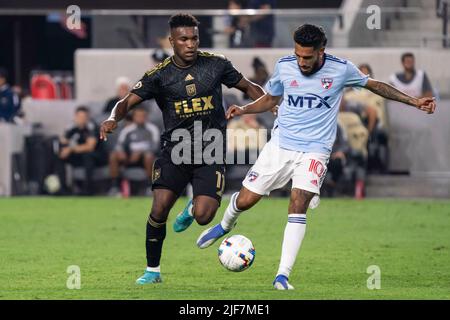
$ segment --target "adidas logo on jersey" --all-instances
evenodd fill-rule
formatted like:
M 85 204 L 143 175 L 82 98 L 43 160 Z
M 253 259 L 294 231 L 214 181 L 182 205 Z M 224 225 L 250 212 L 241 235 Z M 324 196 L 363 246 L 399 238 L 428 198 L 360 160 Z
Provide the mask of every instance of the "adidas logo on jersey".
M 188 74 L 185 78 L 185 81 L 189 81 L 194 80 L 194 77 L 192 75 Z
M 296 80 L 295 79 L 291 81 L 290 86 L 291 87 L 299 87 L 299 86 Z

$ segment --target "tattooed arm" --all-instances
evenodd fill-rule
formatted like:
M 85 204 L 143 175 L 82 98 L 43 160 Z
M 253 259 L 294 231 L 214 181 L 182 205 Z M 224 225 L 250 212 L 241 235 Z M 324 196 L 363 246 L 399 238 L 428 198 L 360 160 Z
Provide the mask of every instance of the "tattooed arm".
M 434 113 L 436 106 L 435 97 L 430 97 L 418 98 L 410 96 L 405 93 L 386 83 L 369 78 L 365 88 L 385 98 L 396 101 L 404 103 L 415 107 L 430 114 Z

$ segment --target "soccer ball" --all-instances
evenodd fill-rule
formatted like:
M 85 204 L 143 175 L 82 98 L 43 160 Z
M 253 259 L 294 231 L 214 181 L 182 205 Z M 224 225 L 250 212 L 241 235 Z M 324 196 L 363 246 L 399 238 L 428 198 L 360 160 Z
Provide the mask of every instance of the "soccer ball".
M 255 249 L 252 243 L 249 239 L 242 235 L 233 235 L 223 240 L 218 250 L 218 255 L 220 263 L 227 269 L 231 271 L 238 272 L 248 269 L 252 264 L 254 260 L 255 256 Z

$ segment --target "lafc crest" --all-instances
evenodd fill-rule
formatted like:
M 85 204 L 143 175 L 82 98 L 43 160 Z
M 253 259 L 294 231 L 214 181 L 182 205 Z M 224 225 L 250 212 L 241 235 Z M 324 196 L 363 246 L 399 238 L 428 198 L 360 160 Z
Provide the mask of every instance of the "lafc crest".
M 161 168 L 154 168 L 152 176 L 152 180 L 153 182 L 160 178 L 161 174 Z
M 195 84 L 190 84 L 186 86 L 186 89 L 188 96 L 195 96 L 196 94 L 196 88 Z

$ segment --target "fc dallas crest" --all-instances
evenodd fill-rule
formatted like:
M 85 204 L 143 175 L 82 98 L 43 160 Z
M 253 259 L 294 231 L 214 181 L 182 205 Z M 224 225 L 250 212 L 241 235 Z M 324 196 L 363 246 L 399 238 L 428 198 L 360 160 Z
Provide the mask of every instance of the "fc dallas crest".
M 332 86 L 333 82 L 333 78 L 323 78 L 321 79 L 322 85 L 322 87 L 325 89 L 330 89 Z

